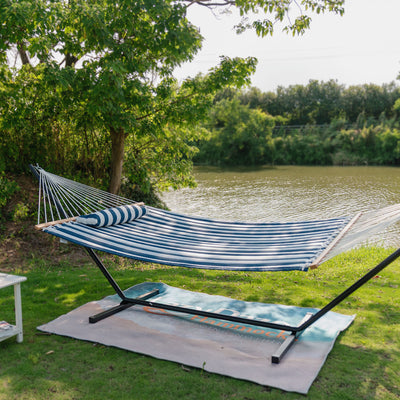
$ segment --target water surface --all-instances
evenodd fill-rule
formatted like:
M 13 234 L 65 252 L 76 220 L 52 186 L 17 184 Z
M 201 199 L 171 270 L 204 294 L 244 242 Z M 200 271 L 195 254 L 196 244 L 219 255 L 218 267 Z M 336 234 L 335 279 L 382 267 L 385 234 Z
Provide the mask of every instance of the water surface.
M 400 168 L 383 167 L 315 167 L 282 166 L 273 168 L 224 170 L 210 167 L 195 167 L 195 177 L 198 184 L 196 188 L 165 192 L 162 197 L 171 210 L 187 214 L 231 221 L 276 221 L 280 222 L 308 220 L 335 217 L 345 215 L 352 215 L 360 211 L 367 211 L 398 203 L 400 202 Z M 400 245 L 400 226 L 397 224 L 380 235 L 372 238 L 371 242 L 386 245 Z

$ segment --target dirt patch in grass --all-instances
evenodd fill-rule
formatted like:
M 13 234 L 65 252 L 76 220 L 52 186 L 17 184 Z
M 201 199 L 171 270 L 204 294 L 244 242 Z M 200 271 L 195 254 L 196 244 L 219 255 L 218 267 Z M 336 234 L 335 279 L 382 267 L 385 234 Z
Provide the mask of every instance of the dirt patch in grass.
M 37 222 L 38 188 L 37 181 L 32 177 L 26 175 L 8 176 L 8 179 L 15 181 L 18 184 L 19 188 L 1 211 L 0 228 L 0 272 L 10 272 L 19 269 L 25 270 L 30 268 L 30 261 L 39 258 L 50 263 L 66 261 L 70 262 L 75 265 L 85 263 L 88 259 L 84 250 L 76 246 L 61 244 L 58 239 L 43 232 L 37 231 L 34 227 Z M 20 209 L 24 210 L 23 216 L 17 214 Z

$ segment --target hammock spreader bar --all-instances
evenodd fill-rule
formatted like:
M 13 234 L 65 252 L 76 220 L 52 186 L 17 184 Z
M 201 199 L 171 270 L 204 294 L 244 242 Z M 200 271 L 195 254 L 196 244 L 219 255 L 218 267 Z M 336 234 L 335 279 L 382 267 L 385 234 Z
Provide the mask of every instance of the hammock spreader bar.
M 288 325 L 283 323 L 279 324 L 239 317 L 181 307 L 150 301 L 151 297 L 159 294 L 157 290 L 145 294 L 137 298 L 126 297 L 124 293 L 92 248 L 79 243 L 84 248 L 106 278 L 121 300 L 120 305 L 88 318 L 90 323 L 95 323 L 132 306 L 137 305 L 152 307 L 188 314 L 192 314 L 234 322 L 242 324 L 246 324 L 284 331 L 290 334 L 271 357 L 271 363 L 279 363 L 298 337 L 310 326 L 339 304 L 390 264 L 400 256 L 400 248 L 368 272 L 361 278 L 341 293 L 325 306 L 314 314 L 310 315 L 297 326 Z M 63 197 L 66 192 L 62 189 L 54 189 L 57 185 L 51 186 L 40 186 L 41 193 L 47 197 L 48 202 L 52 202 L 58 213 L 62 218 L 71 218 L 71 209 L 62 206 L 62 202 L 66 201 Z M 325 247 L 329 246 L 340 232 L 349 230 L 349 218 L 340 221 L 341 226 L 334 235 L 330 235 L 330 240 Z M 50 174 L 39 168 L 31 166 L 31 170 L 41 183 L 45 181 L 41 175 L 46 174 L 48 179 Z M 81 184 L 75 183 L 78 187 L 81 195 L 90 196 L 90 188 Z M 117 195 L 116 199 L 118 204 L 132 204 L 131 200 L 120 198 Z M 291 234 L 298 239 L 291 241 L 294 247 L 297 240 L 301 240 L 296 230 Z M 91 204 L 89 208 L 86 203 L 86 213 L 99 206 Z M 48 233 L 55 234 L 52 227 L 43 229 Z M 250 224 L 254 229 L 261 228 L 263 224 Z M 73 181 L 58 177 L 64 184 Z M 305 232 L 313 237 L 312 229 Z M 243 228 L 241 224 L 231 226 Z M 278 229 L 282 227 L 279 223 L 275 225 Z M 101 194 L 108 199 L 107 194 Z M 337 223 L 336 219 L 330 222 Z M 324 250 L 319 251 L 319 256 Z M 309 265 L 314 262 L 309 261 Z M 50 187 L 55 191 L 49 190 Z

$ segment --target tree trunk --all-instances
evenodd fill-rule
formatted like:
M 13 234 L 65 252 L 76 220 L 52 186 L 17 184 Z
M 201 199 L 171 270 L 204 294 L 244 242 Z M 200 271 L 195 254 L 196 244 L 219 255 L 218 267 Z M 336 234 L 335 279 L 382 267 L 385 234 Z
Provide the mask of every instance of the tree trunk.
M 17 46 L 19 55 L 20 55 L 21 61 L 23 65 L 31 64 L 30 63 L 29 58 L 27 53 L 22 42 L 18 42 Z
M 78 60 L 78 58 L 74 56 L 69 53 L 67 53 L 65 57 L 65 66 L 68 67 L 73 67 Z
M 122 172 L 123 165 L 124 149 L 125 139 L 126 135 L 123 128 L 110 128 L 111 139 L 112 143 L 111 171 L 111 177 L 109 189 L 109 193 L 118 194 L 121 184 Z

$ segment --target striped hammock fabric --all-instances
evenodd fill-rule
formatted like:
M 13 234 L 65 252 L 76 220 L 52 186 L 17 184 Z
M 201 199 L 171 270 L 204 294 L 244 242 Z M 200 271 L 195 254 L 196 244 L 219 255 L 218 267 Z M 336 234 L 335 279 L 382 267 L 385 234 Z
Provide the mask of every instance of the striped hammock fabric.
M 307 270 L 364 239 L 369 232 L 374 232 L 400 219 L 400 206 L 389 207 L 370 214 L 351 216 L 312 221 L 277 223 L 257 223 L 225 222 L 187 216 L 147 206 L 143 208 L 140 218 L 101 227 L 90 226 L 79 222 L 89 214 L 112 207 L 119 207 L 133 203 L 132 201 L 49 173 L 36 166 L 34 170 L 39 176 L 39 220 L 43 215 L 46 221 L 53 221 L 81 215 L 77 220 L 54 224 L 42 228 L 45 232 L 78 245 L 132 259 L 167 265 L 222 270 L 269 271 L 290 270 Z
M 147 214 L 142 218 L 123 224 L 100 228 L 90 227 L 74 222 L 70 222 L 45 228 L 44 231 L 68 241 L 83 246 L 124 257 L 161 264 L 208 269 L 239 270 L 255 270 L 259 271 L 276 270 L 306 270 L 349 222 L 350 218 L 346 217 L 321 221 L 294 223 L 272 223 L 252 224 L 223 222 L 189 217 L 153 208 L 147 206 Z

